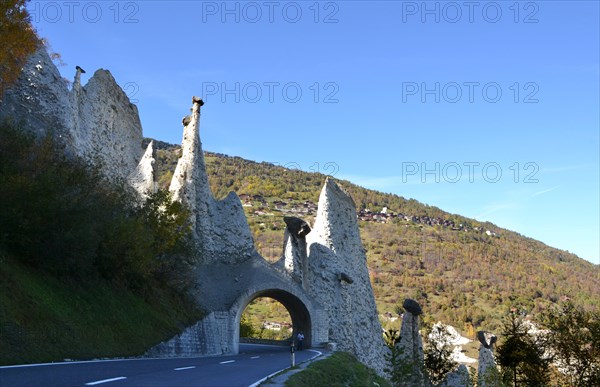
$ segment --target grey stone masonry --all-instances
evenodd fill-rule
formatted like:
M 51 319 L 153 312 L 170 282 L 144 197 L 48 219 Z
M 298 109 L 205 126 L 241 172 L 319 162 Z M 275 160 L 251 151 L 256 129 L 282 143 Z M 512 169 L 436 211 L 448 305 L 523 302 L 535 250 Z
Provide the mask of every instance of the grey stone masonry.
M 213 312 L 172 339 L 166 342 L 153 347 L 146 355 L 151 356 L 157 355 L 164 356 L 192 356 L 200 354 L 205 355 L 219 355 L 233 352 L 229 340 L 230 323 L 231 319 L 229 313 L 223 312 Z

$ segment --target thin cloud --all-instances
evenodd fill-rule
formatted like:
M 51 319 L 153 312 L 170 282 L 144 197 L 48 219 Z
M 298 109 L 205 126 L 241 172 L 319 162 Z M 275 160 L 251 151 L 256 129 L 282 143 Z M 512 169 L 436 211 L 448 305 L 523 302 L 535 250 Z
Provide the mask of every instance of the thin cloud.
M 438 172 L 436 177 L 434 173 L 425 174 L 420 172 L 403 175 L 382 176 L 378 177 L 367 176 L 347 174 L 339 175 L 336 177 L 350 181 L 356 184 L 374 189 L 382 190 L 407 186 L 418 186 L 436 184 L 447 184 L 470 183 L 480 182 L 484 179 L 480 172 L 470 176 L 468 172 L 460 171 L 458 178 L 453 177 L 446 177 L 442 172 Z
M 392 188 L 393 187 L 397 187 L 402 181 L 402 176 L 375 177 L 367 177 L 358 175 L 344 174 L 340 174 L 335 177 L 342 179 L 350 181 L 355 184 L 366 187 L 372 187 L 379 190 Z
M 563 172 L 568 171 L 579 170 L 587 168 L 590 165 L 584 164 L 579 165 L 567 166 L 558 167 L 542 168 L 541 171 L 544 172 L 551 172 L 549 173 L 556 172 Z
M 559 188 L 561 186 L 559 185 L 556 186 L 548 189 L 542 190 L 534 193 L 529 197 L 534 197 L 539 196 L 545 194 L 549 192 L 551 192 Z
M 480 220 L 485 217 L 491 214 L 501 211 L 517 209 L 519 207 L 518 203 L 514 202 L 507 202 L 503 203 L 495 203 L 484 207 L 484 211 L 473 218 Z

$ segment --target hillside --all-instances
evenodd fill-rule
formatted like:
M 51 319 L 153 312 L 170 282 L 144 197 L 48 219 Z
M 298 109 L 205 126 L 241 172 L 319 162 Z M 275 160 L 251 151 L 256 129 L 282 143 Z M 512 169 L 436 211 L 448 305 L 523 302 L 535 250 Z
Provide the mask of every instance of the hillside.
M 141 208 L 136 196 L 103 177 L 96 168 L 79 159 L 66 157 L 50 136 L 37 140 L 25 134 L 21 128 L 0 122 L 0 365 L 58 361 L 66 358 L 79 360 L 107 357 L 139 356 L 151 347 L 171 337 L 203 317 L 204 313 L 187 295 L 189 266 L 183 257 L 190 252 L 187 241 L 189 213 L 162 193 L 156 194 Z
M 171 337 L 203 316 L 202 312 L 194 308 L 190 302 L 182 299 L 176 292 L 160 290 L 144 297 L 116 284 L 100 280 L 77 283 L 58 278 L 46 272 L 18 263 L 14 258 L 0 253 L 0 365 L 48 362 L 60 361 L 64 359 L 85 360 L 97 358 L 139 356 L 145 353 L 149 347 Z
M 397 314 L 397 307 L 405 297 L 415 298 L 422 304 L 429 322 L 439 320 L 457 327 L 465 336 L 473 338 L 473 332 L 480 329 L 499 330 L 501 318 L 515 305 L 533 315 L 564 297 L 569 297 L 578 305 L 591 310 L 600 310 L 600 268 L 574 255 L 487 222 L 483 223 L 399 196 L 366 189 L 346 181 L 339 182 L 352 195 L 359 210 L 360 228 L 378 308 L 384 326 L 392 324 Z M 211 188 L 216 198 L 222 198 L 231 190 L 240 196 L 259 252 L 270 262 L 280 257 L 284 229 L 283 216 L 294 215 L 313 223 L 319 194 L 326 176 L 214 153 L 206 151 L 205 155 Z M 160 186 L 167 187 L 179 156 L 179 146 L 156 141 Z

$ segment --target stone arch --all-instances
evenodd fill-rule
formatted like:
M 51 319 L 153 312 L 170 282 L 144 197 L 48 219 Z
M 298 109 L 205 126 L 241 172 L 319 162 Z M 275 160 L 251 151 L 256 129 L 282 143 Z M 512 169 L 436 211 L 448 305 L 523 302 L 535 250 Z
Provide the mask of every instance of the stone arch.
M 246 308 L 253 300 L 263 297 L 271 298 L 279 302 L 285 307 L 289 314 L 293 325 L 293 333 L 294 337 L 298 331 L 303 331 L 305 338 L 305 347 L 310 347 L 314 342 L 315 318 L 316 312 L 311 303 L 305 296 L 298 294 L 290 289 L 284 289 L 281 287 L 271 287 L 267 286 L 260 289 L 253 289 L 245 293 L 237 299 L 231 309 L 232 314 L 235 316 L 233 333 L 234 353 L 239 353 L 239 326 L 242 314 Z

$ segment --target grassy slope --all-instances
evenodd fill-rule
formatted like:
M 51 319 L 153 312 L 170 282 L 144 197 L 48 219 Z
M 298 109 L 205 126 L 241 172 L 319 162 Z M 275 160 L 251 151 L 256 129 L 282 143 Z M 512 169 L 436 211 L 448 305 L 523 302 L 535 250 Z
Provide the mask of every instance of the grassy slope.
M 325 385 L 332 386 L 355 386 L 359 387 L 370 386 L 378 386 L 383 387 L 390 386 L 389 382 L 378 376 L 374 371 L 360 363 L 350 354 L 343 352 L 337 352 L 328 358 L 320 361 L 315 362 L 302 371 L 293 375 L 286 381 L 285 386 L 290 387 L 302 386 L 303 387 L 319 387 Z
M 540 242 L 489 223 L 482 223 L 429 206 L 410 199 L 365 189 L 346 181 L 340 181 L 341 185 L 352 195 L 358 207 L 377 211 L 384 206 L 406 215 L 439 217 L 470 226 L 468 231 L 451 230 L 451 228 L 395 219 L 387 224 L 360 221 L 361 235 L 367 252 L 368 264 L 379 312 L 395 315 L 395 307 L 406 297 L 416 298 L 421 302 L 430 321 L 439 320 L 455 326 L 470 338 L 477 329 L 497 330 L 503 317 L 513 305 L 534 314 L 567 295 L 579 305 L 592 310 L 600 310 L 600 268 L 568 252 L 550 247 Z M 252 207 L 244 207 L 259 252 L 268 260 L 274 261 L 280 256 L 284 225 L 282 218 L 291 213 L 274 209 L 274 200 L 285 200 L 289 206 L 302 204 L 307 200 L 316 204 L 325 175 L 309 173 L 207 152 L 205 157 L 211 188 L 216 197 L 223 198 L 230 190 L 239 194 L 262 195 L 266 204 L 252 199 Z M 168 184 L 179 155 L 179 148 L 165 143 L 158 143 L 158 158 L 159 176 L 163 185 Z M 314 221 L 314 214 L 297 214 L 309 222 Z M 498 233 L 498 237 L 486 235 L 485 229 Z M 383 317 L 383 326 L 393 326 L 392 322 Z M 261 207 L 264 214 L 255 214 Z
M 161 299 L 152 299 L 151 303 L 129 292 L 114 288 L 103 282 L 74 284 L 61 282 L 48 275 L 20 265 L 3 256 L 0 267 L 0 364 L 12 364 L 57 361 L 67 358 L 74 359 L 88 359 L 102 357 L 120 357 L 141 355 L 151 346 L 176 334 L 185 326 L 197 321 L 201 315 L 198 310 L 189 310 L 173 295 L 163 295 Z

